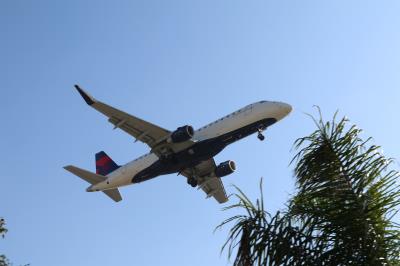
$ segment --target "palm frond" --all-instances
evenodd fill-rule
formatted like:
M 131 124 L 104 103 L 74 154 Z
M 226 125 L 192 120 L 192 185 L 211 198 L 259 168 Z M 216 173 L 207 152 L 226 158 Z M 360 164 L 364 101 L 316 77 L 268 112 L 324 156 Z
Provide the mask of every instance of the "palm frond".
M 239 201 L 223 210 L 242 209 L 244 214 L 231 217 L 222 222 L 217 228 L 233 223 L 228 238 L 222 248 L 228 250 L 228 257 L 235 255 L 234 265 L 400 265 L 400 234 L 399 225 L 392 220 L 400 204 L 400 189 L 398 181 L 399 173 L 391 168 L 393 160 L 384 157 L 379 146 L 371 144 L 371 138 L 364 140 L 360 137 L 362 131 L 354 125 L 349 125 L 349 120 L 345 117 L 337 121 L 337 112 L 331 121 L 324 122 L 320 109 L 318 107 L 319 118 L 312 117 L 317 129 L 306 137 L 300 138 L 293 144 L 297 152 L 292 160 L 296 182 L 296 193 L 289 202 L 287 210 L 271 215 L 264 208 L 264 198 L 261 179 L 260 184 L 260 197 L 254 204 L 238 187 L 235 196 Z
M 371 137 L 364 141 L 360 136 L 361 130 L 354 125 L 347 127 L 348 119 L 343 117 L 338 123 L 334 119 L 330 122 L 325 122 L 321 119 L 315 121 L 318 129 L 309 136 L 299 139 L 294 143 L 299 152 L 294 156 L 296 183 L 298 192 L 291 202 L 290 207 L 291 215 L 302 217 L 312 217 L 316 226 L 318 237 L 327 241 L 325 252 L 328 257 L 335 257 L 339 263 L 347 263 L 351 261 L 359 263 L 385 263 L 390 264 L 400 259 L 400 236 L 397 225 L 390 220 L 400 203 L 400 192 L 398 182 L 398 172 L 389 169 L 392 159 L 386 159 L 380 152 L 380 147 L 370 144 Z

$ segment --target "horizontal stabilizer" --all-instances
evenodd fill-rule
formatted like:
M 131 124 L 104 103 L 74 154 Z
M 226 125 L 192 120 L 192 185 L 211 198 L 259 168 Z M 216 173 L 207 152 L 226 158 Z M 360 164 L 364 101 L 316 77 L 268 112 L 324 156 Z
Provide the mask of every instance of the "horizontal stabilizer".
M 70 172 L 84 180 L 93 185 L 101 182 L 105 180 L 107 178 L 106 177 L 91 172 L 71 165 L 67 166 L 63 168 Z M 122 200 L 122 198 L 118 190 L 119 189 L 111 189 L 109 190 L 105 190 L 101 192 L 103 192 L 109 197 L 115 201 L 117 202 Z
M 115 201 L 116 202 L 118 202 L 122 200 L 121 194 L 120 193 L 118 189 L 111 189 L 102 191 L 104 193 L 109 197 Z

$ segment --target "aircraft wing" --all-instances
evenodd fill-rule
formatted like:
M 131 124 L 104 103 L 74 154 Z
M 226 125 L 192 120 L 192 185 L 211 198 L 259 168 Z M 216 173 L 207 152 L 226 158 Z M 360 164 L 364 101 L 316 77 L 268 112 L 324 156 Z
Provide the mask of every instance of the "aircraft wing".
M 186 169 L 180 173 L 188 178 L 192 178 L 195 177 L 198 181 L 198 186 L 207 194 L 207 198 L 214 197 L 220 204 L 227 202 L 228 200 L 221 178 L 215 177 L 214 172 L 216 165 L 214 159 L 208 159 L 210 160 L 204 161 L 192 168 Z
M 88 105 L 92 107 L 103 114 L 108 117 L 109 122 L 114 125 L 114 129 L 119 128 L 132 136 L 138 141 L 138 140 L 147 144 L 151 148 L 156 147 L 161 141 L 165 139 L 170 135 L 170 131 L 136 117 L 126 113 L 108 105 L 97 100 L 83 90 L 79 86 L 75 85 L 75 87 Z

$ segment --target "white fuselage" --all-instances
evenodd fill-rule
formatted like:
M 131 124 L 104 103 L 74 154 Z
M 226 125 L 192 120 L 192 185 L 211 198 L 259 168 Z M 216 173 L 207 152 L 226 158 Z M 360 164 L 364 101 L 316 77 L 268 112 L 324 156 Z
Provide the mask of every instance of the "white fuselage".
M 273 118 L 279 121 L 291 111 L 291 106 L 287 104 L 279 102 L 275 102 L 261 101 L 247 106 L 213 122 L 195 131 L 192 141 L 198 142 L 218 137 L 220 136 L 247 126 L 263 119 L 269 118 Z M 88 188 L 88 191 L 105 190 L 115 188 L 132 184 L 132 179 L 136 174 L 154 164 L 159 158 L 155 153 L 148 153 L 124 165 L 107 175 L 107 179 L 104 181 Z

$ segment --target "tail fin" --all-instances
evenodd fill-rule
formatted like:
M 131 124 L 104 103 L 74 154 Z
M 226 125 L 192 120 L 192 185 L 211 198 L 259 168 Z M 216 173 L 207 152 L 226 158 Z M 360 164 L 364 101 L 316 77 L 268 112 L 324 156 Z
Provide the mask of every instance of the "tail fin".
M 98 174 L 104 176 L 105 176 L 110 173 L 119 168 L 120 166 L 115 163 L 104 151 L 99 151 L 101 152 L 96 153 L 95 157 L 96 163 L 96 174 Z
M 103 181 L 106 179 L 104 176 L 90 172 L 86 170 L 70 165 L 64 167 L 66 170 L 81 178 L 89 183 L 93 185 Z M 101 191 L 105 193 L 105 194 L 116 202 L 120 201 L 123 199 L 122 198 L 118 190 L 119 189 L 111 189 L 107 190 Z

